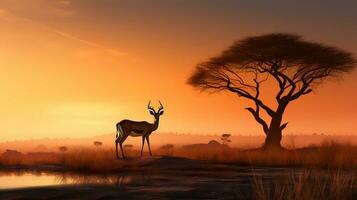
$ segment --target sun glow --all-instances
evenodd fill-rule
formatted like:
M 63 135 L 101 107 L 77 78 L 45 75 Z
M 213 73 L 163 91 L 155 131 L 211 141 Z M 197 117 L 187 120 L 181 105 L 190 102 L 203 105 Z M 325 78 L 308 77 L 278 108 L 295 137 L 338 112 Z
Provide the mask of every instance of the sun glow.
M 256 7 L 252 4 L 242 5 L 231 2 L 218 8 L 209 2 L 202 8 L 193 1 L 184 1 L 180 7 L 171 3 L 150 5 L 143 2 L 144 7 L 152 6 L 150 11 L 133 3 L 116 2 L 109 6 L 107 2 L 101 2 L 99 7 L 91 1 L 64 1 L 28 0 L 20 4 L 13 1 L 5 0 L 0 2 L 0 106 L 2 126 L 2 136 L 0 140 L 23 139 L 43 137 L 59 137 L 88 136 L 114 132 L 115 123 L 126 118 L 136 120 L 154 121 L 146 109 L 147 102 L 161 100 L 166 108 L 158 131 L 163 132 L 205 133 L 262 134 L 261 129 L 245 109 L 249 104 L 231 94 L 204 94 L 192 89 L 186 82 L 196 64 L 220 52 L 234 41 L 246 36 L 281 30 L 298 33 L 309 39 L 337 46 L 355 53 L 357 40 L 354 36 L 357 30 L 349 27 L 350 34 L 338 33 L 330 33 L 331 27 L 318 27 L 314 21 L 300 21 L 288 24 L 277 19 L 271 12 L 262 8 L 261 13 L 266 13 L 265 18 L 253 17 L 247 13 Z M 300 100 L 290 106 L 283 118 L 290 123 L 286 130 L 289 133 L 311 133 L 315 132 L 353 134 L 357 129 L 356 124 L 342 119 L 356 119 L 357 107 L 355 103 L 357 83 L 354 79 L 357 72 L 353 72 L 339 83 L 328 83 L 317 89 L 315 93 Z M 287 12 L 280 19 L 298 20 Z M 332 23 L 333 27 L 345 26 L 341 23 Z M 267 19 L 273 26 L 265 27 Z M 232 7 L 243 12 L 226 9 Z M 324 12 L 312 14 L 324 16 Z

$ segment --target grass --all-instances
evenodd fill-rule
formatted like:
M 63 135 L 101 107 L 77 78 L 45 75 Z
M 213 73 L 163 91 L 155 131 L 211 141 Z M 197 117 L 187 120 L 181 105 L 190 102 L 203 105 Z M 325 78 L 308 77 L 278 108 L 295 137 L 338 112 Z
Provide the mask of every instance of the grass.
M 335 171 L 331 172 L 311 170 L 305 170 L 300 173 L 292 173 L 291 176 L 286 179 L 271 181 L 264 181 L 262 176 L 254 176 L 254 190 L 256 199 L 261 200 L 318 200 L 322 199 L 327 200 L 335 200 L 352 199 L 355 194 L 355 182 L 356 176 L 354 172 L 347 172 Z
M 310 146 L 305 148 L 280 151 L 263 151 L 259 149 L 251 150 L 242 150 L 231 148 L 222 148 L 218 147 L 214 148 L 210 147 L 205 147 L 194 149 L 175 149 L 173 155 L 185 157 L 193 159 L 206 160 L 214 162 L 238 164 L 242 165 L 259 166 L 295 167 L 314 168 L 337 169 L 357 169 L 357 146 L 346 144 L 341 144 L 333 142 L 325 142 L 318 146 Z
M 198 160 L 204 160 L 215 163 L 221 163 L 242 165 L 251 166 L 264 166 L 287 167 L 317 168 L 332 169 L 357 169 L 357 146 L 330 142 L 324 143 L 319 146 L 312 146 L 300 149 L 278 151 L 263 151 L 258 149 L 248 150 L 242 150 L 225 146 L 202 146 L 190 148 L 176 148 L 164 149 L 160 148 L 152 151 L 156 155 L 161 155 L 183 157 Z M 30 165 L 47 164 L 62 165 L 68 169 L 79 170 L 95 170 L 105 171 L 120 170 L 120 167 L 125 166 L 125 162 L 115 158 L 115 149 L 99 148 L 73 148 L 65 153 L 56 153 L 40 155 L 30 155 L 26 154 L 19 156 L 0 156 L 0 165 Z M 140 157 L 140 150 L 125 150 L 127 157 Z M 147 151 L 144 155 L 147 156 Z

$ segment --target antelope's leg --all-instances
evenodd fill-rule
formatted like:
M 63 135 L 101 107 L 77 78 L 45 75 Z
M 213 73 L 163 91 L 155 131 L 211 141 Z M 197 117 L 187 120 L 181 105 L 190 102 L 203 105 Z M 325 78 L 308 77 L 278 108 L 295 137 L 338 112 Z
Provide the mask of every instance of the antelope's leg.
M 121 151 L 121 153 L 124 160 L 125 158 L 125 157 L 122 146 L 123 142 L 126 140 L 127 136 L 122 136 L 124 137 L 120 138 L 119 143 Z
M 122 146 L 122 142 L 119 142 L 120 147 L 123 160 L 124 158 L 125 160 L 125 157 Z
M 122 148 L 122 143 L 120 143 L 120 147 L 123 160 L 124 158 L 125 160 L 125 156 Z
M 141 158 L 143 154 L 143 150 L 145 141 L 145 136 L 142 136 L 142 143 L 141 154 Z
M 148 144 L 149 152 L 150 156 L 152 156 L 150 145 L 149 139 L 149 135 L 148 137 L 147 135 L 146 140 Z
M 118 137 L 115 141 L 116 151 L 116 155 L 119 160 L 120 158 L 118 154 Z

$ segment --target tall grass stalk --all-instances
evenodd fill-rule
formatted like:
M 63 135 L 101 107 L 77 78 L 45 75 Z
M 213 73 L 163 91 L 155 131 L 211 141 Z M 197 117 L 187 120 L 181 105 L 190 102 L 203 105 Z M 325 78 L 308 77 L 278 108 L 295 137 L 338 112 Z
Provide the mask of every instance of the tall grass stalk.
M 305 170 L 299 173 L 292 173 L 290 177 L 287 177 L 280 180 L 266 180 L 261 176 L 254 175 L 254 191 L 256 199 L 263 200 L 334 200 L 340 200 L 353 199 L 354 195 L 356 195 L 356 184 L 355 182 L 356 176 L 354 172 L 330 171 Z

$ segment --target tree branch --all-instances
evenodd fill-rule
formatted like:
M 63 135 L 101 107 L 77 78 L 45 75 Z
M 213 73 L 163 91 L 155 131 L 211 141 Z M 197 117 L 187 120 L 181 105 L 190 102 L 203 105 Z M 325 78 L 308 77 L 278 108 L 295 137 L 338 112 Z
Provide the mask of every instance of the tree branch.
M 245 109 L 248 110 L 254 117 L 257 122 L 262 125 L 263 129 L 265 134 L 267 135 L 269 131 L 268 125 L 266 123 L 259 115 L 259 109 L 255 110 L 253 108 L 249 107 Z M 259 108 L 258 106 L 257 108 Z
M 272 109 L 267 106 L 259 99 L 253 96 L 248 92 L 241 88 L 232 87 L 231 85 L 230 78 L 229 80 L 228 78 L 226 87 L 229 91 L 237 93 L 238 95 L 254 101 L 256 103 L 267 112 L 270 116 L 274 116 L 275 114 L 275 113 Z
M 289 123 L 285 123 L 280 126 L 280 130 L 281 130 L 285 129 L 288 124 Z

